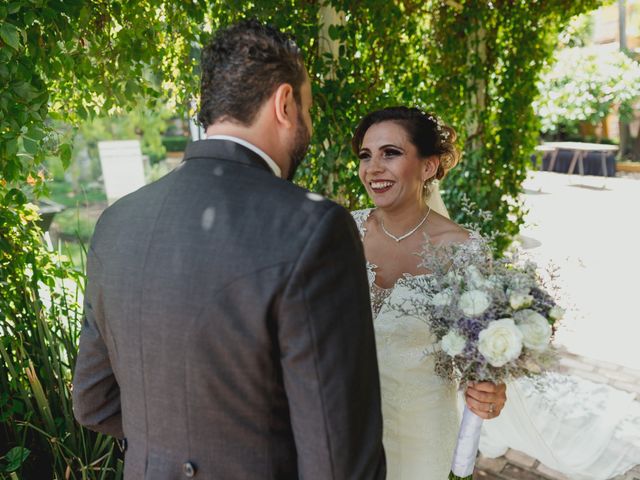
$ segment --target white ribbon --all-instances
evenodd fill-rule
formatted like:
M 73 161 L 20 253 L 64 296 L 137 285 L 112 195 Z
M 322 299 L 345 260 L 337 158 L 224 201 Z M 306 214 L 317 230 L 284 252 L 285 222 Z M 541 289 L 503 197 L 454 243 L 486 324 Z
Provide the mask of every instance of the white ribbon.
M 462 478 L 467 477 L 473 474 L 474 467 L 480 439 L 483 419 L 475 414 L 465 405 L 463 415 L 456 446 L 454 452 L 451 471 L 457 476 Z

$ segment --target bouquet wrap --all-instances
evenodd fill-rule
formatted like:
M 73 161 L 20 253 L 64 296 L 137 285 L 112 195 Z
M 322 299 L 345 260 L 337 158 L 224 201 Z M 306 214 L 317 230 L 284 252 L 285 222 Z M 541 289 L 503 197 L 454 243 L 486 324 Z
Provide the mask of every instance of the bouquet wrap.
M 451 471 L 455 478 L 471 478 L 473 472 L 481 434 L 483 419 L 475 414 L 465 405 L 461 424 L 456 445 L 453 456 Z

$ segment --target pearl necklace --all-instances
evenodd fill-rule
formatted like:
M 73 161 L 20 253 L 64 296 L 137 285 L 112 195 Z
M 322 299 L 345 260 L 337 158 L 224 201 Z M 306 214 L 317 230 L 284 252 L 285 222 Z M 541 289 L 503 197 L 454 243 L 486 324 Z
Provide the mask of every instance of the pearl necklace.
M 398 237 L 392 234 L 385 228 L 383 220 L 381 218 L 381 226 L 382 230 L 386 235 L 394 240 L 398 243 L 403 240 L 407 238 L 417 231 L 424 223 L 429 215 L 431 211 L 431 207 L 430 207 L 426 214 L 420 222 L 412 229 L 403 235 Z

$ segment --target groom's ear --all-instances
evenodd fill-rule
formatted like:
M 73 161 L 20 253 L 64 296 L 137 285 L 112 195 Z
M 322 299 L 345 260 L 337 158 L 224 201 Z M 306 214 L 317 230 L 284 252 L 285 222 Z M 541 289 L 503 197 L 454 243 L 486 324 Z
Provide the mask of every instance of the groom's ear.
M 293 92 L 293 88 L 289 83 L 284 83 L 279 85 L 274 94 L 274 104 L 276 120 L 279 124 L 288 128 L 293 128 L 295 125 L 293 120 L 296 114 L 295 109 L 295 100 Z

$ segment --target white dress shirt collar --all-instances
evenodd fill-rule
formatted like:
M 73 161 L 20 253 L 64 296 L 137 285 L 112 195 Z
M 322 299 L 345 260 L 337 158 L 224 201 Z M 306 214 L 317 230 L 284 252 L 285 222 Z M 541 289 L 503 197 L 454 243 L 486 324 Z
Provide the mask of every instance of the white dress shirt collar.
M 214 135 L 206 137 L 207 140 L 226 140 L 234 142 L 243 146 L 251 150 L 260 156 L 267 164 L 271 169 L 276 176 L 282 178 L 282 173 L 280 168 L 272 158 L 262 150 L 256 146 L 249 142 L 240 138 L 234 136 L 226 135 Z

